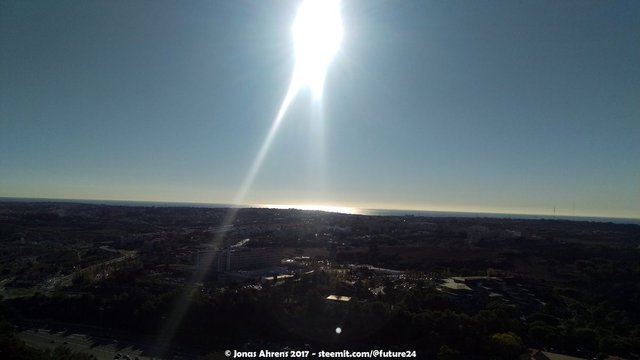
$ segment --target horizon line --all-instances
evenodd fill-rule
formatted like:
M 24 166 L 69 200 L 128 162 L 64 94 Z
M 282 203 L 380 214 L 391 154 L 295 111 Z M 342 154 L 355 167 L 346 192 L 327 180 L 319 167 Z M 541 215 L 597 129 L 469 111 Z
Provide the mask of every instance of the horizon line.
M 365 211 L 387 211 L 400 212 L 405 211 L 412 212 L 441 213 L 443 214 L 452 213 L 464 215 L 491 215 L 496 216 L 505 215 L 505 219 L 509 216 L 522 216 L 539 217 L 542 219 L 561 219 L 565 220 L 585 218 L 586 219 L 606 219 L 629 220 L 640 221 L 640 217 L 616 216 L 610 216 L 587 214 L 578 215 L 564 214 L 545 214 L 529 212 L 505 212 L 485 210 L 484 211 L 472 210 L 437 210 L 421 208 L 380 207 L 346 206 L 315 204 L 233 204 L 220 202 L 188 201 L 141 200 L 121 199 L 100 199 L 78 198 L 45 198 L 10 196 L 0 196 L 0 201 L 45 202 L 93 202 L 97 203 L 104 202 L 154 203 L 161 204 L 192 205 L 208 205 L 215 208 L 253 208 L 276 209 L 294 209 L 304 211 L 321 211 L 331 213 L 340 213 L 353 215 L 374 216 L 404 216 L 402 215 L 386 215 L 359 213 L 356 210 Z

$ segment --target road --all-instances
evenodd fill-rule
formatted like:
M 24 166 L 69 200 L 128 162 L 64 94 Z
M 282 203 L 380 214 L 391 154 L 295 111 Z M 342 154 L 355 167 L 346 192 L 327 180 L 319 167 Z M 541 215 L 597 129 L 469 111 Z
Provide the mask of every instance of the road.
M 93 264 L 84 268 L 79 269 L 68 275 L 55 277 L 47 280 L 45 283 L 40 286 L 41 290 L 52 291 L 57 288 L 62 288 L 71 286 L 73 278 L 76 274 L 79 274 L 92 268 L 97 268 L 101 266 L 106 266 L 113 265 L 119 262 L 134 258 L 138 255 L 136 251 L 131 251 L 112 249 L 107 248 L 103 246 L 100 248 L 107 251 L 116 252 L 122 255 L 120 257 L 105 261 L 101 263 Z
M 71 286 L 73 278 L 75 275 L 92 268 L 96 268 L 102 266 L 109 266 L 126 260 L 135 258 L 137 255 L 137 251 L 131 251 L 112 249 L 102 247 L 104 250 L 118 253 L 122 256 L 99 263 L 91 265 L 76 271 L 68 275 L 60 276 L 55 276 L 44 281 L 40 284 L 30 288 L 7 288 L 4 286 L 15 278 L 13 277 L 1 280 L 0 281 L 0 294 L 3 298 L 8 299 L 22 297 L 28 297 L 33 295 L 37 291 L 48 294 L 55 290 Z

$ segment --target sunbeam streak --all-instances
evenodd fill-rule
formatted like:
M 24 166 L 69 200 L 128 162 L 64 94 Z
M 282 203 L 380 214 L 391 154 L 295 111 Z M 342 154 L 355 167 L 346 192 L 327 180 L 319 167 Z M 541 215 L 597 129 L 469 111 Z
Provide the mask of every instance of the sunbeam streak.
M 211 242 L 212 251 L 208 252 L 201 261 L 201 266 L 195 270 L 184 290 L 179 297 L 158 338 L 155 349 L 160 357 L 164 355 L 189 308 L 190 298 L 204 279 L 218 252 L 222 247 L 227 233 L 233 225 L 240 207 L 244 205 L 247 196 L 259 172 L 292 101 L 302 88 L 309 88 L 316 100 L 321 100 L 327 68 L 339 48 L 342 38 L 342 20 L 340 14 L 341 5 L 340 0 L 304 0 L 299 7 L 292 29 L 295 52 L 296 63 L 287 92 L 268 132 L 250 168 L 232 202 L 234 206 L 230 208 L 216 232 Z M 322 150 L 324 144 L 317 144 Z M 315 115 L 322 116 L 321 112 Z M 322 138 L 318 139 L 323 142 Z
M 156 349 L 160 356 L 164 355 L 189 307 L 190 298 L 193 292 L 198 289 L 198 284 L 202 282 L 206 275 L 223 243 L 227 233 L 234 222 L 240 207 L 243 203 L 261 167 L 286 113 L 292 101 L 298 93 L 299 89 L 292 81 L 269 131 L 262 144 L 253 162 L 251 167 L 233 201 L 234 207 L 230 208 L 216 232 L 211 242 L 212 250 L 201 259 L 201 266 L 196 269 L 179 298 L 164 326 L 156 344 Z
M 260 169 L 276 135 L 284 117 L 293 99 L 298 94 L 298 89 L 292 81 L 285 96 L 278 112 L 267 135 L 260 148 L 249 171 L 242 184 L 236 196 L 233 201 L 233 204 L 240 205 L 244 202 L 246 196 L 254 181 L 256 176 Z

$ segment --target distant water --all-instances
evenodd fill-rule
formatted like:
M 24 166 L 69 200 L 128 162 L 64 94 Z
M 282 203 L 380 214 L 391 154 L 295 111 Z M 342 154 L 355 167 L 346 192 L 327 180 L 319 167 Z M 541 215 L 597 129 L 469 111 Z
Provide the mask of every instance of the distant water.
M 449 217 L 472 218 L 486 218 L 509 219 L 519 219 L 542 220 L 540 219 L 555 220 L 584 221 L 603 222 L 608 222 L 624 224 L 635 224 L 640 225 L 640 219 L 624 218 L 602 217 L 577 216 L 549 215 L 521 214 L 495 213 L 469 212 L 424 211 L 412 210 L 391 210 L 369 209 L 362 209 L 361 214 L 375 216 L 411 216 L 434 217 Z
M 348 208 L 350 214 L 372 216 L 405 216 L 428 217 L 484 218 L 502 219 L 557 220 L 581 221 L 602 222 L 608 222 L 622 224 L 633 224 L 640 225 L 640 219 L 626 218 L 576 216 L 521 214 L 495 213 L 469 212 L 458 212 L 415 210 L 382 209 Z M 237 205 L 210 203 L 172 202 L 142 201 L 108 200 L 64 199 L 22 198 L 0 197 L 0 202 L 37 202 L 60 203 L 75 203 L 103 205 L 126 206 L 159 207 L 193 207 L 204 208 L 255 207 L 264 208 L 264 206 L 258 205 Z

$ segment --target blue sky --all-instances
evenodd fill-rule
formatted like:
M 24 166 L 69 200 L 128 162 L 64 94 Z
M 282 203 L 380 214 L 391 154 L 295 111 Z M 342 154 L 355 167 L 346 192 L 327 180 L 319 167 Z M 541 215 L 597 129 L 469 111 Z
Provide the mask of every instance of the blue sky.
M 321 113 L 307 92 L 300 93 L 291 106 L 245 202 L 249 204 L 318 204 L 365 207 L 551 214 L 555 205 L 559 214 L 571 214 L 574 201 L 577 215 L 640 217 L 640 65 L 640 3 L 631 1 L 398 1 L 352 0 L 343 2 L 344 41 L 327 75 Z M 247 173 L 287 90 L 294 65 L 290 29 L 298 3 L 293 1 L 0 1 L 0 196 L 207 202 L 230 203 Z

